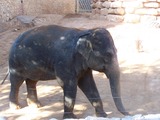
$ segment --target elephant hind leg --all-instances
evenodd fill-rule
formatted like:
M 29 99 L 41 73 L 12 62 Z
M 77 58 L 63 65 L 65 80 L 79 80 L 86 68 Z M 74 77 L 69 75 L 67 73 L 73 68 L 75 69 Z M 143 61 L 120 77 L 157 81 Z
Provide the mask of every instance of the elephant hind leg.
M 23 82 L 24 82 L 24 78 L 17 75 L 11 73 L 10 76 L 10 84 L 11 82 L 10 93 L 9 98 L 10 102 L 9 105 L 10 103 L 10 108 L 13 109 L 20 109 L 21 107 L 18 100 L 19 89 Z
M 36 87 L 37 81 L 33 81 L 33 80 L 28 79 L 26 80 L 27 90 L 27 94 L 28 92 L 27 97 L 27 101 L 28 105 L 34 106 L 39 108 L 40 106 L 41 108 L 41 104 L 38 100 Z
M 92 71 L 90 70 L 84 75 L 86 76 L 83 76 L 80 80 L 79 78 L 78 85 L 79 87 L 83 92 L 86 96 L 92 105 L 95 109 L 96 115 L 98 117 L 107 117 L 107 115 L 104 111 L 103 109 L 103 105 L 98 91 L 92 75 Z

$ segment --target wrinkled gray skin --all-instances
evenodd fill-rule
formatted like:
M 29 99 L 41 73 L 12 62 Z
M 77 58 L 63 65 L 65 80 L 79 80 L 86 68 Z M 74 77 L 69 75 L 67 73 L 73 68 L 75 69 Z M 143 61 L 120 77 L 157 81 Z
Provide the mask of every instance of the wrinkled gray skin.
M 81 89 L 95 109 L 96 115 L 100 117 L 105 117 L 107 116 L 103 109 L 102 102 L 92 75 L 92 70 L 104 72 L 109 79 L 112 93 L 115 104 L 117 108 L 122 114 L 126 115 L 128 114 L 125 110 L 123 106 L 121 101 L 120 88 L 120 72 L 117 58 L 116 49 L 114 43 L 110 34 L 106 29 L 100 28 L 88 30 L 82 30 L 70 28 L 61 27 L 59 26 L 51 25 L 32 29 L 26 32 L 19 36 L 13 45 L 10 51 L 9 60 L 9 67 L 11 87 L 9 99 L 10 99 L 10 107 L 16 109 L 20 108 L 18 100 L 18 96 L 19 88 L 25 80 L 27 87 L 27 100 L 28 104 L 34 104 L 38 107 L 42 106 L 41 105 L 37 98 L 37 94 L 36 87 L 37 82 L 41 80 L 41 81 L 57 79 L 64 92 L 64 114 L 63 118 L 76 118 L 73 112 L 76 96 L 77 86 Z

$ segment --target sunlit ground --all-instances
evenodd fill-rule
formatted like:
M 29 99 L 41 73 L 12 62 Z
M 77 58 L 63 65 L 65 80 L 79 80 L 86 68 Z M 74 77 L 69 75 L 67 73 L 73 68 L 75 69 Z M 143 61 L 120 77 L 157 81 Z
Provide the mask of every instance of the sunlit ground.
M 127 98 L 124 94 L 124 101 L 128 102 L 130 101 L 127 106 L 130 106 L 131 113 L 142 113 L 146 114 L 153 113 L 159 113 L 160 109 L 159 107 L 157 107 L 160 101 L 159 97 L 160 91 L 160 86 L 159 88 L 160 82 L 160 30 L 158 29 L 148 28 L 143 25 L 144 24 L 132 26 L 125 24 L 127 25 L 121 26 L 117 26 L 116 25 L 117 29 L 111 28 L 110 31 L 116 36 L 112 37 L 115 39 L 116 43 L 115 43 L 118 49 L 118 53 L 119 61 L 121 69 L 121 76 L 122 86 L 124 86 L 124 89 L 122 91 L 126 92 L 126 90 L 128 94 Z M 137 41 L 140 41 L 140 45 L 138 47 Z M 117 38 L 120 37 L 120 39 Z

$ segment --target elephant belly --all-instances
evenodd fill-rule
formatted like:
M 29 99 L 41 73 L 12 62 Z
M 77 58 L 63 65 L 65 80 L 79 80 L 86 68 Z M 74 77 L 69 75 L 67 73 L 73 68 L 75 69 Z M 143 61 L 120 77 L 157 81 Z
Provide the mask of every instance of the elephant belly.
M 56 77 L 54 71 L 46 69 L 47 68 L 39 67 L 38 67 L 36 68 L 29 69 L 25 68 L 20 68 L 16 69 L 10 68 L 10 74 L 15 75 L 21 76 L 21 77 L 25 79 L 38 80 L 36 81 L 42 80 L 40 81 L 47 80 L 51 80 L 56 79 Z
M 49 71 L 43 72 L 45 71 L 41 71 L 37 70 L 39 71 L 33 71 L 32 73 L 28 72 L 28 75 L 25 76 L 29 79 L 36 80 L 44 81 L 42 80 L 51 80 L 56 79 L 55 74 Z

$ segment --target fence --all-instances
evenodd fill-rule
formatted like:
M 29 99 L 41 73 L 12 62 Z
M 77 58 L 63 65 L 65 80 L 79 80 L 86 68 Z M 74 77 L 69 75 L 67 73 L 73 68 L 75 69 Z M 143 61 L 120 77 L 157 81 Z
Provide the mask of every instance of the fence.
M 76 11 L 77 13 L 90 12 L 92 11 L 91 4 L 91 0 L 77 0 L 77 10 Z

